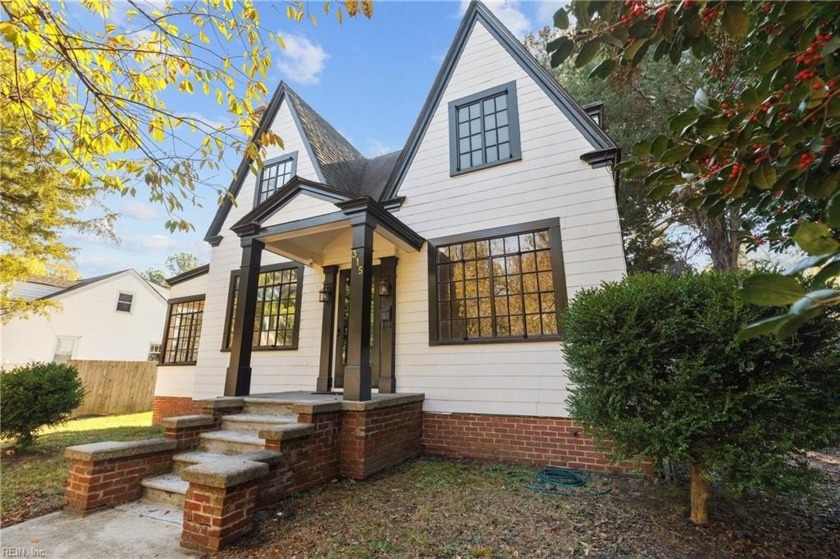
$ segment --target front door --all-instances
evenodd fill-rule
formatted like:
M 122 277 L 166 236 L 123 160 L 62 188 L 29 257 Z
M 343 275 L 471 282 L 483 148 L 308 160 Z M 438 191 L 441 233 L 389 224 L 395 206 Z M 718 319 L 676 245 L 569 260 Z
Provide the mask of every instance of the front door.
M 337 318 L 334 387 L 343 389 L 344 372 L 347 354 L 347 330 L 349 318 L 350 298 L 350 269 L 344 269 L 339 272 L 337 291 Z M 381 339 L 380 332 L 381 321 L 380 302 L 376 288 L 379 282 L 380 266 L 374 266 L 372 272 L 371 323 L 370 350 L 371 384 L 373 388 L 378 388 L 380 372 Z

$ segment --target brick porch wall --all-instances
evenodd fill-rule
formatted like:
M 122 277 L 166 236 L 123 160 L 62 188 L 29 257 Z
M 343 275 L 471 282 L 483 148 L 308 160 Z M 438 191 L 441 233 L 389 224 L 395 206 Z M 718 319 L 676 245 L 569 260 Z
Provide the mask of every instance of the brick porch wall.
M 591 439 L 584 435 L 582 429 L 569 419 L 531 416 L 511 416 L 453 413 L 441 413 L 423 412 L 423 444 L 425 453 L 431 455 L 559 466 L 591 471 L 634 472 L 642 471 L 648 474 L 652 472 L 650 461 L 643 462 L 640 467 L 632 462 L 623 462 L 617 465 L 610 465 L 608 455 L 595 450 Z
M 154 396 L 152 409 L 153 413 L 152 422 L 153 425 L 159 425 L 163 418 L 171 417 L 198 414 L 202 413 L 201 405 L 189 397 Z

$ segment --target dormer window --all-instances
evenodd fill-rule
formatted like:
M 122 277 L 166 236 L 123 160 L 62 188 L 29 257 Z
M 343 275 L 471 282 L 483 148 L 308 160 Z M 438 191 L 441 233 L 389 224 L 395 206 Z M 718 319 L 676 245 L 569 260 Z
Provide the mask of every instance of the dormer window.
M 517 100 L 515 82 L 510 82 L 449 103 L 450 135 L 450 160 L 452 176 L 521 159 Z
M 266 161 L 259 177 L 256 200 L 254 205 L 259 205 L 278 189 L 285 185 L 296 173 L 296 152 Z

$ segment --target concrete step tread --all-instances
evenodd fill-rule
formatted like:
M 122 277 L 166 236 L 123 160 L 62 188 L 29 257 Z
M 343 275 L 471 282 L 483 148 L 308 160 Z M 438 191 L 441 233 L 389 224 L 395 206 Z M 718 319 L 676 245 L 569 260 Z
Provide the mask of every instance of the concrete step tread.
M 201 463 L 230 458 L 230 455 L 218 453 L 196 450 L 198 451 L 190 451 L 177 454 L 173 456 L 173 460 L 179 462 L 186 462 L 192 464 Z
M 238 414 L 221 416 L 223 421 L 240 422 L 277 423 L 275 424 L 296 423 L 297 421 L 297 415 L 293 414 L 286 415 L 270 414 L 242 413 Z
M 181 479 L 180 475 L 172 473 L 143 479 L 141 485 L 147 488 L 185 495 L 189 486 L 189 483 Z
M 200 439 L 205 439 L 222 441 L 236 443 L 244 443 L 264 445 L 266 440 L 257 436 L 245 432 L 221 430 L 220 431 L 204 432 L 199 435 Z

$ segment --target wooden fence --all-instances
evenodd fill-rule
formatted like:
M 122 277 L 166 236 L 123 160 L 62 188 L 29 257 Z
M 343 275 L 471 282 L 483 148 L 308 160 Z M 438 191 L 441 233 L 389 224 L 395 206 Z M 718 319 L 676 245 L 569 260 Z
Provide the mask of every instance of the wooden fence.
M 66 363 L 76 367 L 86 392 L 82 405 L 73 412 L 73 417 L 88 415 L 113 415 L 151 411 L 153 402 L 157 363 L 148 361 L 117 361 L 71 360 Z

